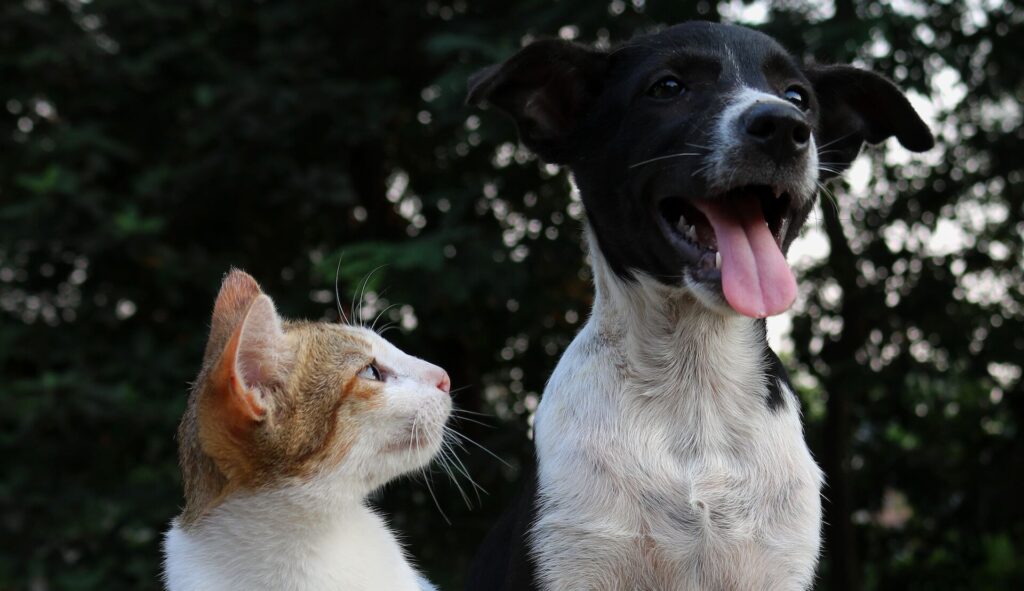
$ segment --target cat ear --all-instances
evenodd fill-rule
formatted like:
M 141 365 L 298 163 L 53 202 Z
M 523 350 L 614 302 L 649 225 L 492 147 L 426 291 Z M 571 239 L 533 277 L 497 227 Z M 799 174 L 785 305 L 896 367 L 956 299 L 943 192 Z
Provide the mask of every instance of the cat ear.
M 213 309 L 210 333 L 204 357 L 207 363 L 212 363 L 223 350 L 232 333 L 242 320 L 252 304 L 262 291 L 255 279 L 247 273 L 238 269 L 232 268 L 224 278 Z
M 260 293 L 251 303 L 242 320 L 232 333 L 211 375 L 212 395 L 215 399 L 217 413 L 221 421 L 240 428 L 248 426 L 263 419 L 268 411 L 269 391 L 285 379 L 286 342 L 282 322 L 270 297 Z

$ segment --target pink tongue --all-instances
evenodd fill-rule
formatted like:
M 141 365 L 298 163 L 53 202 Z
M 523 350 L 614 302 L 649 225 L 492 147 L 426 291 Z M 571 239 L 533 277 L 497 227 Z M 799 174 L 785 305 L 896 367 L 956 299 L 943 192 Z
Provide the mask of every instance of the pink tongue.
M 794 301 L 797 290 L 795 279 L 765 221 L 759 200 L 754 197 L 745 197 L 738 199 L 731 199 L 727 205 L 717 202 L 702 202 L 697 204 L 712 225 L 722 259 L 721 268 L 723 291 L 726 299 L 732 308 L 744 315 L 758 318 L 778 314 L 788 309 Z

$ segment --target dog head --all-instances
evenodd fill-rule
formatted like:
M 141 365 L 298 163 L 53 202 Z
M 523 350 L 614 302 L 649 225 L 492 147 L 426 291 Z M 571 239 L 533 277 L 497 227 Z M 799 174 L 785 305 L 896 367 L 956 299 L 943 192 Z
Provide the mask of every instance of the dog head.
M 769 36 L 743 27 L 693 21 L 637 38 L 607 53 L 557 39 L 534 42 L 503 63 L 486 68 L 469 79 L 469 104 L 490 103 L 515 118 L 522 142 L 546 161 L 569 166 L 581 194 L 590 224 L 606 262 L 617 275 L 628 282 L 640 272 L 688 290 L 711 309 L 759 317 L 780 313 L 793 304 L 797 284 L 783 256 L 814 204 L 820 182 L 846 170 L 865 142 L 875 144 L 894 135 L 908 150 L 925 151 L 933 146 L 933 137 L 902 93 L 884 77 L 845 65 L 804 67 Z

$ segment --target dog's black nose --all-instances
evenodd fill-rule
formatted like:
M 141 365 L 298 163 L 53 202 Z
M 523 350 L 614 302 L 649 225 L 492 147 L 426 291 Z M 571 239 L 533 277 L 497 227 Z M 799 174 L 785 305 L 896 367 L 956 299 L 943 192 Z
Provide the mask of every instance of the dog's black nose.
M 760 103 L 749 108 L 742 117 L 741 124 L 746 135 L 747 140 L 758 145 L 767 155 L 777 160 L 784 160 L 801 154 L 808 149 L 810 134 L 810 128 L 801 113 L 791 106 L 777 103 Z

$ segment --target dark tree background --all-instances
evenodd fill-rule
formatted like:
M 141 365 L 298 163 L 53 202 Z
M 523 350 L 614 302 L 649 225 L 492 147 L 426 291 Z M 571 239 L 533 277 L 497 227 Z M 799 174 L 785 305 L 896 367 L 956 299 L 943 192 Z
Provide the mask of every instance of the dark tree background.
M 828 477 L 826 543 L 820 589 L 1024 589 L 1022 489 L 1024 398 L 1021 364 L 1024 351 L 1022 99 L 1024 95 L 1024 7 L 1018 0 L 777 2 L 510 1 L 6 0 L 0 5 L 0 473 L 0 589 L 158 589 L 160 535 L 182 504 L 173 434 L 201 356 L 212 300 L 223 273 L 233 264 L 253 273 L 289 316 L 334 318 L 335 268 L 347 312 L 397 325 L 388 335 L 401 347 L 446 366 L 460 390 L 457 405 L 492 417 L 455 425 L 508 462 L 506 466 L 470 444 L 459 456 L 488 495 L 470 495 L 471 509 L 438 467 L 431 481 L 437 507 L 422 480 L 403 480 L 379 497 L 429 575 L 446 589 L 457 588 L 477 543 L 515 489 L 520 466 L 530 457 L 529 417 L 554 363 L 587 313 L 591 290 L 580 241 L 581 210 L 562 171 L 544 166 L 516 144 L 513 126 L 496 114 L 463 107 L 465 80 L 473 70 L 506 57 L 531 38 L 556 35 L 604 45 L 688 18 L 749 22 L 774 35 L 796 53 L 822 62 L 849 61 L 884 72 L 913 93 L 940 140 L 936 150 L 916 158 L 892 145 L 867 151 L 846 181 L 833 183 L 796 256 L 804 280 L 785 357 L 802 391 L 809 440 Z M 362 310 L 348 310 L 350 298 L 363 294 Z

